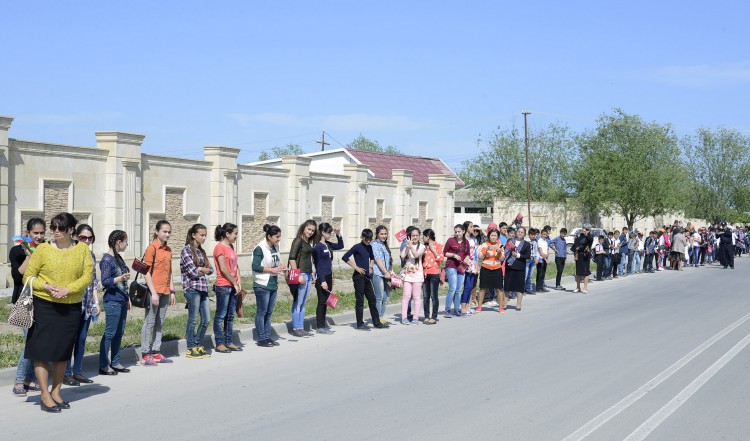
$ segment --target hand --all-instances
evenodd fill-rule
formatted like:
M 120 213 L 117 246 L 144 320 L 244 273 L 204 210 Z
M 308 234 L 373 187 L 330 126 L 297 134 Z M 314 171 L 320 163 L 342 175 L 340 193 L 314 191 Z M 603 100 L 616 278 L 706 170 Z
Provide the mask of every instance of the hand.
M 391 278 L 391 273 L 387 272 L 385 274 L 384 272 L 383 278 L 387 280 L 390 280 Z
M 270 267 L 268 272 L 275 275 L 284 270 L 280 267 Z
M 357 267 L 356 266 L 355 271 L 361 275 L 365 275 L 366 273 L 366 272 L 363 268 Z
M 62 288 L 58 287 L 57 290 L 57 292 L 59 296 L 58 298 L 67 298 L 67 297 L 69 294 L 69 288 Z
M 25 246 L 22 247 L 22 248 L 28 259 L 29 258 L 30 258 L 32 254 L 30 250 Z
M 237 283 L 235 285 L 234 283 L 234 287 L 237 294 L 238 293 L 242 290 L 241 284 Z
M 152 292 L 151 298 L 151 302 L 152 306 L 157 307 L 159 306 L 159 294 L 153 293 Z
M 176 303 L 176 297 L 174 293 L 173 292 L 170 296 L 170 306 L 174 306 Z
M 117 277 L 120 279 L 118 283 L 124 282 L 130 279 L 130 273 L 125 273 Z
M 327 291 L 328 290 L 328 286 L 326 282 L 324 280 L 321 284 L 321 287 L 322 289 Z
M 334 228 L 333 230 L 334 234 L 336 237 L 340 236 L 340 226 L 337 224 Z
M 128 300 L 128 309 L 129 311 L 132 307 L 132 304 L 130 300 Z
M 93 307 L 97 309 L 96 310 L 95 316 L 98 317 L 100 316 L 101 310 L 98 304 L 94 305 L 95 306 Z

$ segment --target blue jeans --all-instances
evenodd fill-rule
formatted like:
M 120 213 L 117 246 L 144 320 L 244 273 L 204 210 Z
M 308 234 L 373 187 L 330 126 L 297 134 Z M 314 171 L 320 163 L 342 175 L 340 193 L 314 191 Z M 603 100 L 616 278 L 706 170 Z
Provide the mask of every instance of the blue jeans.
M 301 273 L 300 277 L 304 279 L 306 283 L 300 283 L 297 287 L 297 294 L 294 298 L 291 314 L 292 314 L 292 326 L 293 330 L 303 330 L 304 328 L 305 307 L 312 287 L 312 273 Z
M 642 251 L 636 251 L 634 255 L 634 272 L 639 273 L 641 272 Z
M 377 275 L 373 275 L 372 280 L 376 302 L 376 306 L 381 319 L 382 320 L 384 316 L 388 302 L 390 294 L 391 289 L 390 282 L 383 277 Z
M 477 276 L 478 275 L 474 273 L 466 272 L 464 275 L 464 284 L 463 291 L 461 297 L 461 304 L 469 304 L 471 299 L 471 293 L 473 289 L 474 285 L 474 281 Z
M 456 268 L 446 267 L 446 274 L 449 286 L 445 302 L 445 308 L 446 312 L 451 312 L 451 305 L 453 305 L 453 312 L 460 312 L 460 302 L 463 291 L 464 283 L 464 274 L 459 274 Z
M 620 252 L 620 259 L 621 257 L 620 263 L 618 267 L 618 274 L 623 275 L 625 272 L 628 261 L 628 256 L 627 252 Z
M 128 302 L 105 301 L 104 305 L 104 309 L 106 316 L 105 330 L 100 343 L 100 369 L 106 370 L 110 366 L 121 366 L 120 359 L 120 348 L 123 334 L 125 329 L 128 309 Z M 108 359 L 109 354 L 111 349 L 111 365 Z
M 532 286 L 531 281 L 535 266 L 536 265 L 535 260 L 530 258 L 526 261 L 525 280 L 525 289 L 527 292 L 532 291 Z
M 21 354 L 18 361 L 15 384 L 21 384 L 30 382 L 36 380 L 34 370 L 34 364 L 33 360 L 24 358 L 25 347 L 21 349 Z M 24 328 L 23 331 L 25 338 L 27 334 L 28 329 Z
M 208 293 L 191 289 L 187 289 L 183 292 L 187 302 L 188 310 L 188 315 L 186 327 L 186 334 L 187 348 L 189 349 L 202 346 L 204 337 L 210 320 L 210 316 L 208 300 Z M 200 321 L 197 332 L 195 332 L 195 324 L 200 313 Z
M 236 307 L 237 298 L 234 286 L 217 286 L 213 287 L 216 294 L 216 308 L 213 328 L 215 344 L 216 346 L 233 344 L 233 323 Z
M 271 291 L 255 286 L 254 291 L 256 295 L 256 300 L 257 306 L 255 319 L 255 323 L 257 334 L 257 340 L 260 341 L 271 340 L 271 318 L 275 304 L 277 295 L 277 290 Z
M 606 254 L 605 256 L 604 263 L 604 274 L 605 278 L 611 275 L 611 271 L 612 259 L 610 254 Z
M 693 263 L 694 265 L 698 265 L 699 263 L 700 251 L 700 247 L 698 246 L 693 246 L 692 249 L 693 252 L 692 257 Z
M 71 360 L 69 359 L 66 366 L 65 376 L 80 375 L 82 372 L 82 368 L 83 358 L 85 354 L 85 345 L 91 318 L 84 319 L 84 315 L 81 315 L 81 320 L 79 324 L 78 334 L 76 340 L 72 357 L 73 359 L 72 370 L 71 367 Z

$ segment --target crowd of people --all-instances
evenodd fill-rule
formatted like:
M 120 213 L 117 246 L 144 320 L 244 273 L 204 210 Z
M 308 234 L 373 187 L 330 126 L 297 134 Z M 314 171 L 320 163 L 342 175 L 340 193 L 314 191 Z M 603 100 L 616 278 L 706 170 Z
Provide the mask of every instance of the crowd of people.
M 494 306 L 504 314 L 510 300 L 515 300 L 514 311 L 522 311 L 523 294 L 549 291 L 546 282 L 547 263 L 555 262 L 555 290 L 567 290 L 560 284 L 570 251 L 575 262 L 576 292 L 587 293 L 592 259 L 596 265 L 596 281 L 642 272 L 649 273 L 666 269 L 676 270 L 719 262 L 725 268 L 734 268 L 734 258 L 750 248 L 750 233 L 721 224 L 717 227 L 701 228 L 677 223 L 645 234 L 625 228 L 593 238 L 590 225 L 586 224 L 569 247 L 565 227 L 553 238 L 551 226 L 527 229 L 519 224 L 491 223 L 484 230 L 470 222 L 455 225 L 452 236 L 440 244 L 433 229 L 406 228 L 402 236 L 399 231 L 398 275 L 386 225 L 361 231 L 360 241 L 343 254 L 342 261 L 351 267 L 355 298 L 356 330 L 371 330 L 364 318 L 364 303 L 366 299 L 373 328 L 390 328 L 385 308 L 394 289 L 402 288 L 400 324 L 405 325 L 437 325 L 439 310 L 438 286 L 448 283 L 442 318 L 467 317 Z M 12 248 L 9 254 L 14 285 L 12 303 L 18 302 L 27 282 L 33 291 L 34 323 L 25 333 L 25 346 L 19 360 L 13 394 L 19 396 L 41 391 L 41 411 L 56 413 L 71 407 L 60 394 L 62 384 L 74 386 L 93 381 L 82 374 L 82 362 L 90 323 L 97 320 L 104 306 L 105 330 L 100 342 L 99 375 L 112 376 L 131 371 L 120 362 L 120 348 L 128 314 L 134 308 L 129 285 L 132 274 L 121 255 L 128 247 L 128 235 L 119 229 L 108 235 L 108 250 L 98 262 L 90 247 L 96 240 L 92 226 L 80 223 L 70 213 L 62 213 L 49 220 L 53 239 L 46 243 L 46 220 L 34 217 L 26 224 L 27 241 Z M 282 263 L 280 251 L 281 228 L 265 224 L 263 237 L 252 252 L 252 290 L 256 298 L 257 346 L 270 348 L 280 345 L 271 335 L 271 319 L 280 281 L 287 283 L 293 299 L 291 310 L 292 336 L 301 337 L 314 335 L 304 329 L 305 308 L 314 286 L 317 299 L 316 334 L 333 335 L 326 316 L 333 291 L 333 253 L 346 247 L 338 227 L 308 219 L 299 227 L 290 246 L 287 265 Z M 188 313 L 186 328 L 187 359 L 211 358 L 211 352 L 228 353 L 244 350 L 233 341 L 233 324 L 245 294 L 235 246 L 239 227 L 229 222 L 214 228 L 215 246 L 210 260 L 203 247 L 209 233 L 206 225 L 194 224 L 188 231 L 179 255 L 182 287 Z M 153 238 L 140 259 L 146 269 L 142 271 L 147 289 L 140 345 L 142 366 L 156 366 L 173 362 L 161 353 L 163 325 L 168 307 L 177 303 L 172 269 L 171 224 L 163 219 L 156 224 Z M 213 352 L 202 346 L 211 319 L 209 305 L 209 276 L 214 275 L 215 311 L 213 319 Z

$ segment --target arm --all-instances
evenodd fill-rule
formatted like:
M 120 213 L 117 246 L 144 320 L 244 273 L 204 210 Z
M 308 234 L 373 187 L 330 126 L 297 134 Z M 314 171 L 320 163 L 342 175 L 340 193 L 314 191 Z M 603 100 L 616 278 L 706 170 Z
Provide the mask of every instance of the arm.
M 88 247 L 84 247 L 86 252 L 83 259 L 83 271 L 81 276 L 70 284 L 67 288 L 69 292 L 83 292 L 88 286 L 92 284 L 93 278 L 93 262 Z M 80 244 L 76 246 L 84 246 Z
M 289 265 L 291 269 L 298 269 L 296 258 L 299 252 L 302 242 L 300 238 L 295 238 L 292 244 L 289 255 Z
M 252 269 L 254 272 L 261 273 L 269 273 L 276 276 L 279 272 L 284 270 L 283 266 L 277 267 L 263 267 L 262 264 L 263 257 L 264 257 L 262 249 L 257 246 L 253 252 Z
M 430 245 L 430 249 L 433 254 L 435 256 L 435 260 L 438 264 L 444 260 L 444 256 L 441 248 L 437 242 L 431 242 Z
M 385 256 L 383 252 L 379 252 L 377 256 L 375 256 L 375 263 L 383 274 L 383 278 L 386 279 L 390 279 L 390 274 L 386 267 L 384 263 Z M 382 250 L 380 246 L 378 246 L 378 250 Z
M 329 245 L 332 250 L 340 250 L 344 248 L 344 244 L 342 236 L 337 236 L 337 243 L 328 242 Z
M 412 247 L 411 251 L 410 252 L 412 256 L 416 259 L 420 258 L 423 255 L 427 248 L 423 246 L 416 248 Z
M 343 261 L 352 268 L 358 273 L 362 275 L 364 275 L 366 271 L 364 269 L 357 266 L 355 261 L 349 258 L 351 258 L 351 257 L 354 253 L 356 249 L 357 245 L 356 245 L 350 249 L 342 258 Z
M 190 251 L 189 247 L 184 247 L 181 252 L 180 257 L 180 264 L 183 274 L 187 275 L 191 279 L 198 279 L 204 275 L 203 271 L 200 271 L 193 259 L 192 253 Z

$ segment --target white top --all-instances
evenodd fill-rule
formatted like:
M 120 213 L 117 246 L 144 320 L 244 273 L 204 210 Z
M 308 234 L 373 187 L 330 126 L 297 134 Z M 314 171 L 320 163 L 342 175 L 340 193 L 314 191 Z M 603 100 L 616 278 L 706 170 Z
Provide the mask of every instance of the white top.
M 692 236 L 692 246 L 694 247 L 698 247 L 700 246 L 701 236 L 698 232 L 695 232 Z
M 540 260 L 545 259 L 544 255 L 548 257 L 549 250 L 549 246 L 546 240 L 540 237 L 537 241 L 538 248 L 540 257 Z

